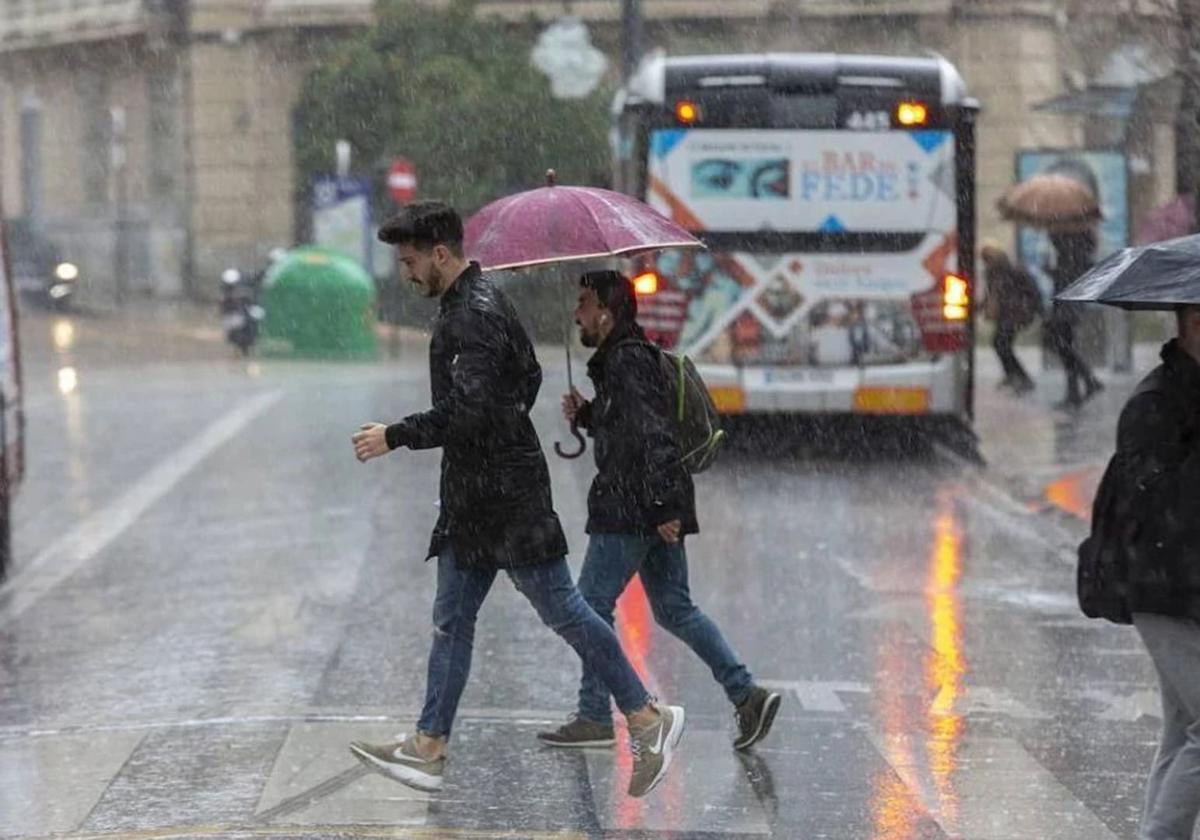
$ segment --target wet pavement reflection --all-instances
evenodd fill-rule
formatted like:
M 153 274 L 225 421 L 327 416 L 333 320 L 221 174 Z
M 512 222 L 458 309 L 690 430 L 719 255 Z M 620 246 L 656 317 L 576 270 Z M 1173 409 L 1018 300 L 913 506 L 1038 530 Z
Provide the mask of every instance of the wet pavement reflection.
M 237 361 L 198 324 L 160 325 L 149 339 L 84 317 L 28 322 L 29 476 L 14 509 L 19 559 L 12 582 L 0 590 L 0 837 L 91 837 L 800 838 L 1094 840 L 1131 836 L 1158 727 L 1153 672 L 1131 632 L 1080 618 L 1073 599 L 1072 542 L 1085 528 L 995 491 L 1010 463 L 981 473 L 940 455 L 937 446 L 910 430 L 734 423 L 740 439 L 697 484 L 702 533 L 688 542 L 691 590 L 760 680 L 785 696 L 773 733 L 750 754 L 732 751 L 733 711 L 705 666 L 657 625 L 636 580 L 618 606 L 619 638 L 652 692 L 687 707 L 689 727 L 677 765 L 645 801 L 624 796 L 630 768 L 623 727 L 617 749 L 570 752 L 540 748 L 533 734 L 565 717 L 575 704 L 580 669 L 572 652 L 544 628 L 507 581 L 500 580 L 479 618 L 474 661 L 442 793 L 430 797 L 362 772 L 345 746 L 350 739 L 383 740 L 412 727 L 421 703 L 434 579 L 422 556 L 436 512 L 437 452 L 407 453 L 362 466 L 353 460 L 348 435 L 365 419 L 389 420 L 424 406 L 429 397 L 423 346 L 407 344 L 378 364 L 330 365 L 269 359 Z M 590 466 L 550 456 L 554 495 L 579 570 Z M 566 376 L 546 354 L 547 382 L 533 417 L 547 444 L 562 432 L 555 406 Z M 1107 434 L 1099 420 L 1082 419 L 1074 447 Z M 1028 498 L 1062 474 L 1046 471 Z

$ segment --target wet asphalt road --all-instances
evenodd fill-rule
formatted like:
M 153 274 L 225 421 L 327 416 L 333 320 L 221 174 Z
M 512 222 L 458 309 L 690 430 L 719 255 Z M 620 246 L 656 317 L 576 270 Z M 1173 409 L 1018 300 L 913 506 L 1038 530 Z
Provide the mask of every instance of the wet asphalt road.
M 0 595 L 0 836 L 133 837 L 721 837 L 1102 840 L 1132 836 L 1159 720 L 1152 671 L 1132 632 L 1084 620 L 1074 608 L 1070 534 L 998 493 L 973 471 L 895 436 L 838 446 L 812 429 L 755 430 L 697 482 L 702 534 L 688 542 L 693 593 L 761 681 L 784 694 L 773 734 L 747 757 L 732 753 L 733 711 L 699 659 L 658 628 L 636 591 L 620 607 L 621 640 L 655 693 L 688 709 L 689 729 L 670 777 L 644 801 L 624 797 L 629 761 L 623 751 L 563 752 L 539 748 L 533 734 L 571 711 L 579 673 L 573 652 L 547 630 L 506 580 L 499 580 L 479 619 L 475 658 L 442 794 L 426 796 L 362 771 L 345 747 L 350 738 L 381 739 L 412 726 L 421 702 L 435 568 L 422 557 L 435 516 L 438 453 L 397 453 L 362 466 L 348 441 L 359 422 L 396 419 L 428 404 L 424 349 L 411 344 L 377 364 L 237 363 L 204 327 L 137 330 L 105 319 L 27 319 L 29 474 L 15 508 L 17 568 Z M 555 498 L 578 570 L 590 463 L 550 456 Z M 564 430 L 555 412 L 565 381 L 556 356 L 545 358 L 548 380 L 535 414 L 547 451 Z

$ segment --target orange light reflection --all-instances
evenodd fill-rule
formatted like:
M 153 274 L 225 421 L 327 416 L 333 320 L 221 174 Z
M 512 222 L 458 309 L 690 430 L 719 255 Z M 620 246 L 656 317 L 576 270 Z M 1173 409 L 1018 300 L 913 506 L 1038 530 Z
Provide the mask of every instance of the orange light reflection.
M 932 650 L 925 660 L 926 684 L 933 697 L 927 715 L 927 751 L 930 770 L 937 793 L 943 825 L 957 825 L 959 802 L 952 773 L 957 769 L 956 754 L 964 728 L 964 718 L 956 710 L 963 693 L 963 681 L 967 668 L 963 652 L 961 605 L 957 589 L 962 573 L 962 532 L 956 517 L 953 500 L 947 490 L 941 489 L 938 494 L 932 562 L 925 592 L 931 627 Z
M 958 829 L 960 801 L 953 777 L 958 768 L 957 752 L 965 730 L 965 719 L 959 711 L 968 666 L 963 647 L 961 604 L 958 589 L 962 574 L 963 536 L 950 488 L 942 488 L 937 492 L 933 535 L 923 596 L 930 633 L 930 646 L 924 658 L 920 675 L 916 674 L 910 657 L 905 653 L 903 633 L 889 633 L 882 642 L 876 680 L 876 698 L 885 755 L 891 767 L 877 775 L 872 803 L 873 840 L 907 840 L 916 836 L 915 804 L 919 803 L 953 835 Z M 929 702 L 911 694 L 919 677 Z
M 617 632 L 623 651 L 644 684 L 649 685 L 646 657 L 651 647 L 651 632 L 653 620 L 640 576 L 635 575 L 618 601 L 615 615 Z M 642 801 L 625 795 L 624 790 L 613 791 L 617 799 L 616 826 L 624 831 L 642 826 L 643 814 Z M 617 771 L 615 779 L 628 779 L 632 771 L 632 759 L 629 749 L 627 730 L 619 728 L 616 763 Z M 672 787 L 664 791 L 669 795 L 680 795 Z M 665 792 L 656 791 L 654 795 L 660 795 Z M 671 776 L 664 781 L 669 784 Z

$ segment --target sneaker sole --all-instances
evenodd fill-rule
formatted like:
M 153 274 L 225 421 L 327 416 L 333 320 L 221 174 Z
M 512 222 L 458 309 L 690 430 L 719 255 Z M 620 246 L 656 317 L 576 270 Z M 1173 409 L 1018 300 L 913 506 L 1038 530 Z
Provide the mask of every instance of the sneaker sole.
M 538 736 L 539 743 L 551 747 L 563 749 L 583 748 L 603 748 L 615 746 L 616 738 L 585 741 L 559 741 L 547 739 Z
M 423 772 L 407 765 L 385 762 L 351 744 L 350 750 L 355 757 L 369 769 L 421 792 L 434 793 L 440 791 L 442 784 L 442 777 Z
M 759 724 L 754 733 L 744 742 L 739 741 L 734 744 L 735 750 L 743 751 L 748 749 L 766 737 L 770 730 L 781 703 L 780 694 L 772 693 L 764 705 L 763 713 L 759 720 Z
M 675 749 L 682 737 L 686 723 L 686 716 L 683 707 L 675 707 L 672 726 L 666 736 L 662 753 L 663 763 L 655 777 L 643 792 L 634 798 L 641 798 L 650 793 L 661 781 L 665 776 L 673 760 L 673 754 Z

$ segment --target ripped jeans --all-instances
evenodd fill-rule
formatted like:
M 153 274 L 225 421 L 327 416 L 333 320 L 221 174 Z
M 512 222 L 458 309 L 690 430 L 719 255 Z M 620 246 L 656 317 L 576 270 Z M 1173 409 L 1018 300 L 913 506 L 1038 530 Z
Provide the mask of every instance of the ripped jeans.
M 624 714 L 639 710 L 652 700 L 622 650 L 614 631 L 584 600 L 574 584 L 565 558 L 548 563 L 506 570 L 516 589 L 528 599 L 543 622 L 575 649 L 587 669 L 596 673 Z M 425 704 L 416 729 L 432 736 L 449 736 L 470 669 L 477 615 L 497 575 L 497 570 L 459 566 L 448 546 L 438 558 L 437 589 L 433 612 L 434 634 L 429 660 Z

